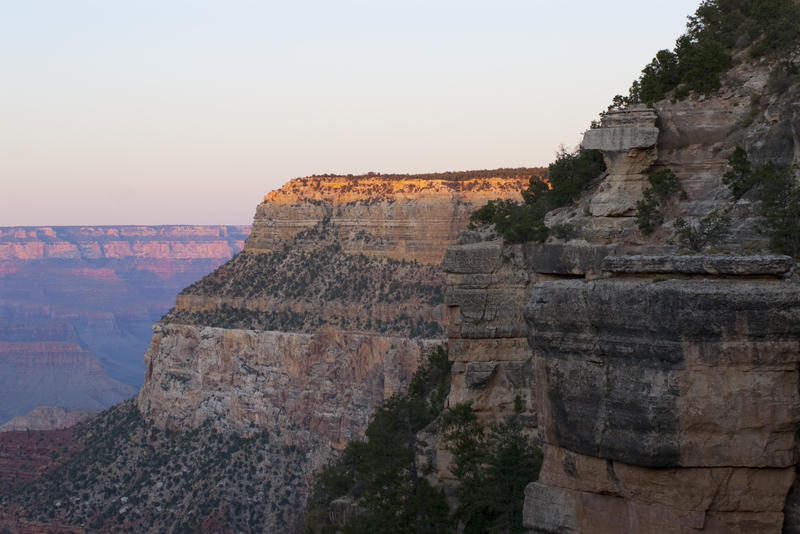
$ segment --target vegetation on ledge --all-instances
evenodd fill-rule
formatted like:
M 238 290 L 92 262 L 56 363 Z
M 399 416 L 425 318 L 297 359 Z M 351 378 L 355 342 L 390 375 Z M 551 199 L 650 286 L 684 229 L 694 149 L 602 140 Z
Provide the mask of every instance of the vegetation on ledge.
M 640 102 L 651 104 L 664 98 L 672 91 L 675 98 L 683 99 L 692 91 L 701 94 L 708 94 L 719 89 L 721 85 L 720 76 L 732 66 L 734 53 L 748 48 L 751 57 L 776 56 L 796 49 L 800 44 L 800 6 L 792 0 L 705 0 L 689 20 L 686 33 L 679 38 L 673 50 L 661 50 L 643 70 L 639 80 L 634 82 L 627 97 L 619 95 L 615 98 L 612 108 Z
M 316 175 L 294 179 L 299 185 L 311 186 L 317 178 L 346 178 L 354 181 L 377 178 L 387 181 L 414 180 L 437 180 L 458 182 L 477 179 L 500 178 L 511 178 L 528 177 L 542 173 L 545 169 L 522 167 L 518 168 L 502 168 L 490 170 L 450 171 L 438 173 L 406 174 L 386 174 L 371 172 L 360 175 L 347 174 L 341 175 L 335 173 Z
M 440 323 L 412 316 L 407 313 L 399 312 L 390 320 L 385 321 L 369 317 L 370 307 L 360 310 L 364 316 L 347 314 L 343 315 L 315 313 L 301 313 L 288 309 L 257 311 L 224 305 L 209 310 L 198 312 L 191 312 L 175 308 L 161 319 L 165 322 L 180 324 L 209 326 L 219 328 L 270 331 L 299 332 L 313 332 L 326 327 L 331 327 L 344 330 L 375 332 L 382 334 L 414 338 L 433 339 L 444 337 L 444 329 Z
M 769 238 L 770 249 L 775 252 L 800 257 L 800 189 L 795 170 L 790 167 L 777 165 L 772 162 L 756 167 L 752 165 L 745 150 L 738 145 L 728 160 L 731 170 L 725 173 L 723 180 L 730 189 L 735 201 L 739 200 L 752 191 L 754 198 L 760 202 L 757 209 L 760 217 L 758 231 Z
M 648 235 L 654 232 L 656 228 L 662 224 L 664 220 L 662 208 L 676 193 L 681 192 L 681 198 L 685 199 L 686 193 L 682 189 L 677 176 L 669 169 L 663 169 L 648 176 L 650 187 L 643 192 L 644 198 L 636 203 L 636 222 L 643 234 Z
M 229 301 L 208 311 L 192 312 L 178 308 L 171 310 L 161 321 L 218 327 L 299 332 L 311 332 L 326 326 L 342 329 L 368 331 L 419 338 L 437 338 L 443 335 L 442 325 L 434 320 L 432 310 L 444 303 L 444 275 L 436 265 L 374 257 L 346 252 L 342 243 L 332 238 L 327 230 L 327 220 L 301 232 L 279 250 L 267 253 L 240 253 L 208 276 L 186 288 L 181 295 Z M 261 298 L 272 304 L 264 311 L 238 307 L 234 302 Z M 362 232 L 354 237 L 359 243 L 375 237 Z
M 387 534 L 521 533 L 524 486 L 537 479 L 542 458 L 541 452 L 524 436 L 516 415 L 487 431 L 481 426 L 467 403 L 450 410 L 443 409 L 449 388 L 450 364 L 445 351 L 439 348 L 417 372 L 407 394 L 393 397 L 376 413 L 367 430 L 365 441 L 351 442 L 338 460 L 327 467 L 318 475 L 309 503 L 306 531 L 310 534 L 364 534 L 376 532 Z M 453 472 L 459 481 L 455 492 L 460 504 L 453 514 L 449 512 L 443 492 L 430 486 L 416 460 L 422 433 L 441 430 L 446 448 L 453 454 Z
M 552 231 L 544 222 L 546 213 L 558 207 L 567 205 L 576 199 L 587 185 L 605 171 L 606 166 L 599 150 L 578 150 L 572 153 L 562 149 L 558 154 L 556 160 L 549 167 L 549 183 L 536 175 L 531 178 L 527 189 L 522 192 L 523 203 L 506 200 L 490 201 L 471 216 L 471 224 L 493 224 L 506 241 L 514 243 L 530 241 L 545 241 Z
M 110 409 L 75 428 L 83 448 L 74 458 L 0 503 L 4 509 L 18 508 L 26 518 L 42 522 L 69 525 L 83 525 L 87 532 L 120 533 L 152 532 L 154 524 L 163 532 L 207 532 L 231 530 L 238 532 L 288 532 L 297 527 L 302 506 L 297 488 L 305 483 L 306 475 L 296 466 L 304 464 L 306 452 L 294 446 L 286 446 L 276 433 L 260 430 L 249 436 L 220 432 L 208 425 L 189 431 L 161 431 L 143 418 L 132 399 Z

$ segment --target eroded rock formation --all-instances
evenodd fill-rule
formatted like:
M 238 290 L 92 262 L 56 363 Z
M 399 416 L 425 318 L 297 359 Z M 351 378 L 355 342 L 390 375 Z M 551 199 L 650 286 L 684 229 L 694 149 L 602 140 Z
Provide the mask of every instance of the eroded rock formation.
M 585 133 L 582 145 L 585 149 L 601 150 L 607 167 L 608 174 L 589 203 L 589 213 L 595 217 L 631 216 L 635 211 L 636 201 L 642 199 L 642 193 L 648 184 L 645 173 L 657 159 L 656 145 L 659 131 L 655 124 L 659 116 L 652 110 L 640 104 L 623 110 L 611 111 L 604 116 L 600 128 L 591 129 Z
M 423 355 L 444 340 L 443 274 L 438 263 L 473 211 L 490 199 L 517 198 L 537 169 L 518 169 L 429 176 L 328 177 L 297 179 L 269 195 L 256 212 L 252 234 L 241 254 L 177 296 L 176 307 L 159 322 L 146 355 L 147 377 L 138 398 L 138 409 L 159 428 L 191 430 L 207 424 L 224 431 L 248 434 L 266 429 L 273 438 L 306 454 L 299 470 L 311 474 L 349 441 L 361 438 L 372 413 L 391 395 L 406 388 Z M 277 478 L 271 482 L 304 500 L 308 481 L 289 484 Z M 279 513 L 298 521 L 298 510 L 282 506 L 272 510 L 270 518 Z
M 489 200 L 500 198 L 520 199 L 520 193 L 533 173 L 542 174 L 544 169 L 504 169 L 496 171 L 482 171 L 425 175 L 371 175 L 358 177 L 338 176 L 311 177 L 292 180 L 281 189 L 271 192 L 257 208 L 252 231 L 245 248 L 252 251 L 274 251 L 302 230 L 308 229 L 326 219 L 334 237 L 344 243 L 348 252 L 395 259 L 439 264 L 447 246 L 454 241 L 474 210 Z
M 543 446 L 544 461 L 539 480 L 526 488 L 525 525 L 536 533 L 796 532 L 800 499 L 795 476 L 798 461 L 800 332 L 800 291 L 793 258 L 765 253 L 766 239 L 760 234 L 754 194 L 735 201 L 722 179 L 735 145 L 744 146 L 756 163 L 792 164 L 799 156 L 797 85 L 785 93 L 767 92 L 774 63 L 740 63 L 727 74 L 721 91 L 713 96 L 658 102 L 653 110 L 637 107 L 607 114 L 600 128 L 587 131 L 583 147 L 602 150 L 609 172 L 594 181 L 575 204 L 549 213 L 548 224 L 572 224 L 575 236 L 539 244 L 510 245 L 485 232 L 467 231 L 445 256 L 450 347 L 455 362 L 449 404 L 471 400 L 481 418 L 490 422 L 511 413 L 509 399 L 516 394 L 523 400 L 531 437 Z M 665 221 L 649 236 L 639 230 L 634 217 L 651 172 L 672 169 L 686 194 L 659 207 Z M 731 223 L 715 252 L 690 255 L 679 248 L 674 225 L 678 217 L 696 221 L 715 210 L 730 215 Z M 440 479 L 448 480 L 448 456 L 441 453 L 436 460 Z

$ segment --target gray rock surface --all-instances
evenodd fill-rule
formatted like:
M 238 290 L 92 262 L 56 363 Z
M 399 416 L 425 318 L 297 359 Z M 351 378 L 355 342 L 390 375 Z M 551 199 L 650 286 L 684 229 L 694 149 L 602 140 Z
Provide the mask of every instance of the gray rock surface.
M 599 128 L 588 130 L 583 137 L 582 147 L 586 149 L 595 149 L 607 152 L 624 152 L 638 148 L 649 148 L 655 146 L 658 139 L 659 131 L 655 124 L 658 117 L 654 111 L 642 105 L 637 105 L 621 110 L 609 111 L 604 117 Z
M 789 272 L 795 263 L 791 257 L 782 255 L 666 255 L 654 256 L 633 255 L 629 256 L 608 256 L 602 260 L 602 270 L 614 273 L 649 274 L 664 274 L 668 273 L 693 274 L 733 275 L 739 276 L 772 275 L 781 275 Z
M 467 388 L 472 389 L 480 389 L 485 388 L 488 384 L 490 379 L 494 373 L 498 366 L 498 362 L 471 362 L 466 364 L 465 379 Z
M 552 534 L 568 534 L 579 533 L 578 524 L 575 515 L 575 504 L 573 496 L 566 491 L 547 487 L 535 482 L 528 485 L 525 490 L 525 506 L 523 512 L 523 524 L 532 529 L 533 533 Z
M 784 281 L 714 280 L 642 280 L 610 279 L 587 282 L 567 280 L 535 284 L 527 312 L 540 400 L 540 428 L 547 441 L 579 453 L 649 467 L 682 466 L 721 466 L 786 467 L 794 464 L 795 429 L 800 427 L 800 398 L 797 391 L 800 327 L 800 287 Z
M 564 244 L 538 243 L 531 242 L 524 245 L 525 261 L 531 271 L 538 273 L 560 275 L 584 275 L 588 273 L 601 273 L 604 258 L 617 252 L 617 247 L 605 245 L 594 245 L 583 242 Z

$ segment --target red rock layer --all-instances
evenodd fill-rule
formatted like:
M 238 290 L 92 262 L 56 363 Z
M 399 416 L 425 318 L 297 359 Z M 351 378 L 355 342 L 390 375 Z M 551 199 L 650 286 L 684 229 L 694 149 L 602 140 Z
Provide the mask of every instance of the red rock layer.
M 71 429 L 44 431 L 12 431 L 0 433 L 0 495 L 5 495 L 15 491 L 70 459 L 80 447 Z

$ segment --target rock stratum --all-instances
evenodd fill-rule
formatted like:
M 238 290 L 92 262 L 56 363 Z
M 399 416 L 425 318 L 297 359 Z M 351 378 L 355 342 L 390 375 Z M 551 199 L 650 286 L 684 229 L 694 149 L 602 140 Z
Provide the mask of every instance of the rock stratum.
M 146 379 L 140 395 L 74 428 L 84 453 L 64 465 L 64 480 L 48 475 L 5 501 L 0 525 L 81 525 L 79 531 L 295 531 L 313 474 L 349 440 L 361 438 L 370 415 L 392 394 L 402 390 L 427 349 L 446 340 L 452 362 L 448 406 L 469 402 L 482 424 L 491 425 L 516 412 L 528 438 L 544 450 L 541 472 L 524 490 L 524 527 L 531 533 L 791 533 L 800 531 L 800 483 L 797 478 L 800 428 L 800 285 L 795 258 L 769 252 L 756 190 L 735 198 L 723 178 L 736 147 L 743 147 L 756 167 L 770 163 L 795 171 L 800 159 L 800 85 L 787 72 L 800 72 L 800 56 L 756 60 L 739 49 L 716 90 L 612 110 L 583 138 L 584 149 L 601 151 L 607 170 L 589 182 L 573 202 L 548 212 L 545 221 L 563 228 L 541 243 L 510 244 L 488 227 L 464 229 L 471 211 L 491 198 L 516 198 L 537 170 L 523 169 L 423 176 L 324 176 L 294 180 L 260 204 L 243 251 L 211 274 L 186 288 L 156 327 L 146 355 Z M 453 459 L 433 425 L 423 430 L 412 459 L 431 483 L 453 496 Z M 636 220 L 655 172 L 670 170 L 683 194 L 660 200 L 658 221 L 648 233 Z M 676 237 L 680 219 L 699 226 L 712 213 L 723 213 L 731 220 L 718 242 L 691 251 Z M 337 527 L 359 511 L 357 498 L 338 500 Z
M 361 439 L 372 412 L 394 393 L 404 391 L 424 354 L 444 340 L 443 274 L 438 263 L 473 211 L 490 199 L 518 197 L 532 175 L 543 170 L 515 169 L 427 176 L 316 177 L 296 179 L 269 195 L 257 210 L 251 234 L 242 253 L 178 295 L 175 307 L 159 323 L 146 356 L 146 380 L 137 400 L 140 412 L 162 430 L 186 430 L 209 424 L 218 429 L 251 435 L 256 429 L 268 432 L 273 440 L 306 452 L 306 460 L 298 467 L 308 475 L 321 467 L 350 440 Z M 289 490 L 303 502 L 310 479 L 308 476 Z M 283 513 L 299 522 L 299 509 L 282 507 Z M 274 512 L 264 528 L 276 525 Z
M 170 308 L 175 292 L 220 265 L 243 247 L 249 228 L 232 226 L 98 226 L 94 227 L 22 227 L 0 228 L 0 424 L 29 412 L 38 406 L 58 406 L 64 408 L 103 409 L 133 395 L 141 384 L 144 370 L 142 355 L 152 334 L 151 325 Z
M 490 422 L 509 413 L 514 395 L 521 395 L 532 438 L 542 445 L 544 460 L 540 475 L 525 491 L 524 524 L 534 533 L 775 533 L 800 531 L 800 492 L 796 483 L 800 422 L 800 291 L 794 258 L 768 253 L 766 238 L 758 232 L 759 218 L 754 194 L 735 200 L 722 180 L 735 146 L 743 146 L 755 164 L 793 165 L 800 159 L 800 116 L 796 105 L 800 85 L 776 94 L 768 85 L 778 67 L 773 63 L 743 61 L 726 73 L 721 91 L 710 96 L 656 102 L 653 109 L 635 106 L 607 113 L 600 127 L 585 135 L 583 147 L 602 151 L 608 169 L 572 205 L 547 214 L 548 224 L 571 224 L 572 237 L 513 246 L 489 231 L 467 230 L 445 256 L 450 353 L 454 363 L 449 404 L 470 400 L 481 418 Z M 662 206 L 663 223 L 649 236 L 638 229 L 635 216 L 650 174 L 661 169 L 672 169 L 686 195 Z M 695 222 L 715 209 L 730 214 L 731 225 L 714 250 L 688 254 L 672 238 L 678 216 Z M 450 480 L 447 454 L 439 450 L 433 460 L 444 483 Z
M 480 171 L 418 175 L 322 176 L 296 179 L 266 196 L 264 202 L 258 206 L 246 247 L 249 251 L 271 251 L 302 230 L 308 229 L 325 219 L 333 236 L 344 243 L 346 251 L 377 257 L 437 264 L 442 260 L 446 246 L 454 241 L 474 210 L 492 199 L 520 199 L 520 184 L 527 184 L 531 169 L 502 169 L 497 171 Z M 546 169 L 535 169 L 536 174 L 546 174 Z

